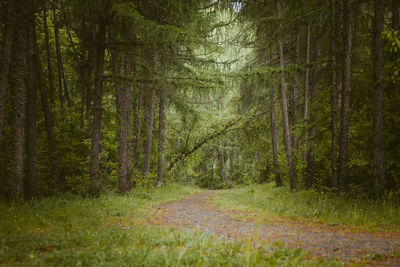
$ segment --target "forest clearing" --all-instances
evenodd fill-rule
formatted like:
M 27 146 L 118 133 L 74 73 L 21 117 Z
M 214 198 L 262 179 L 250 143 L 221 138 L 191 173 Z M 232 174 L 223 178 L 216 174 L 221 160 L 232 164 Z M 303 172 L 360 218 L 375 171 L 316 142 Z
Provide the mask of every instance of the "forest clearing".
M 0 266 L 400 266 L 400 69 L 400 0 L 0 0 Z

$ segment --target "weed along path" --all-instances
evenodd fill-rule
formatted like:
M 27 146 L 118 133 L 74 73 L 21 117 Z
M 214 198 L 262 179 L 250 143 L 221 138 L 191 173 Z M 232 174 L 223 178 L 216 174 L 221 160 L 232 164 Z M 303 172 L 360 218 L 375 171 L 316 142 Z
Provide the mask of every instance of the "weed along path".
M 262 223 L 258 223 L 256 219 L 236 219 L 243 212 L 223 210 L 213 205 L 212 198 L 216 191 L 205 191 L 174 202 L 156 206 L 148 215 L 147 220 L 152 224 L 166 225 L 183 229 L 192 229 L 220 236 L 226 239 L 239 240 L 249 238 L 256 238 L 265 243 L 272 243 L 280 241 L 290 248 L 302 248 L 312 256 L 324 258 L 334 256 L 343 261 L 378 260 L 384 265 L 395 266 L 400 266 L 400 233 L 378 233 L 356 232 L 343 226 L 335 226 L 317 223 L 305 223 L 294 220 L 264 219 Z

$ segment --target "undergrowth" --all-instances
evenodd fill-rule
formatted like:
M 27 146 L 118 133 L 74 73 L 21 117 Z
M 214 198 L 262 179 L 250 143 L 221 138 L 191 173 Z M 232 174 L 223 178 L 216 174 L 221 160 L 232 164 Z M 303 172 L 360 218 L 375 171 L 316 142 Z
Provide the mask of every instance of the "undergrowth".
M 267 183 L 269 184 L 253 185 L 230 190 L 222 191 L 213 198 L 217 204 L 223 208 L 236 209 L 248 211 L 252 210 L 257 211 L 266 210 L 270 216 L 282 216 L 296 219 L 303 218 L 312 219 L 313 221 L 324 222 L 335 225 L 342 224 L 354 225 L 372 231 L 389 230 L 400 231 L 400 206 L 393 202 L 359 199 L 342 194 L 338 194 L 313 190 L 291 191 L 288 187 L 275 187 L 274 183 Z
M 109 193 L 97 199 L 89 199 L 76 197 L 52 198 L 14 205 L 0 203 L 0 265 L 13 266 L 283 266 L 325 266 L 338 264 L 332 260 L 310 261 L 302 250 L 287 250 L 282 243 L 272 247 L 255 246 L 252 240 L 241 242 L 229 242 L 219 239 L 215 236 L 192 231 L 180 231 L 158 226 L 151 226 L 145 222 L 145 214 L 153 204 L 171 201 L 199 191 L 199 189 L 177 185 L 170 185 L 160 189 L 137 189 L 125 196 Z

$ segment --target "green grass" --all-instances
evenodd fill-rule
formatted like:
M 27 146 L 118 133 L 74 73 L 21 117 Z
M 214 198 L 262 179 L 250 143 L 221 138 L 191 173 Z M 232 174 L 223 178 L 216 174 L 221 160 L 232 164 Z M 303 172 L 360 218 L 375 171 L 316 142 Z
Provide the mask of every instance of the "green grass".
M 292 192 L 286 187 L 276 188 L 273 183 L 259 185 L 253 185 L 221 192 L 215 196 L 214 200 L 220 206 L 224 208 L 235 209 L 247 211 L 257 211 L 266 210 L 273 216 L 282 216 L 296 219 L 301 218 L 313 219 L 315 221 L 333 224 L 348 224 L 372 231 L 389 230 L 400 231 L 400 204 L 381 201 L 367 200 L 363 200 L 333 193 L 319 192 L 313 190 L 305 191 L 296 191 Z
M 0 204 L 0 266 L 159 266 L 299 266 L 335 266 L 337 262 L 330 260 L 311 261 L 305 259 L 306 255 L 302 250 L 288 250 L 281 243 L 271 248 L 258 245 L 256 249 L 252 240 L 241 242 L 226 242 L 214 236 L 192 231 L 181 231 L 159 226 L 152 226 L 145 223 L 144 214 L 153 204 L 171 201 L 199 191 L 199 189 L 177 185 L 171 185 L 161 189 L 135 190 L 127 196 L 108 194 L 98 199 L 89 199 L 74 197 L 45 199 L 16 205 Z

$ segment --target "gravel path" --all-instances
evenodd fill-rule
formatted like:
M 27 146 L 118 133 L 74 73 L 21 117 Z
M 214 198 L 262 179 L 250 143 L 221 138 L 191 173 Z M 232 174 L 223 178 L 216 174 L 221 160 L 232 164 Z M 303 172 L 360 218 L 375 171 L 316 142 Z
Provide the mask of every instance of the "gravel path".
M 284 242 L 287 247 L 294 248 L 301 247 L 312 255 L 319 257 L 327 257 L 334 256 L 345 261 L 358 261 L 368 256 L 381 261 L 373 262 L 381 265 L 400 266 L 400 258 L 389 257 L 395 252 L 399 256 L 400 248 L 400 233 L 380 233 L 354 232 L 343 226 L 330 226 L 325 224 L 311 223 L 306 223 L 295 221 L 273 220 L 265 224 L 261 224 L 252 219 L 235 219 L 240 212 L 223 210 L 216 207 L 210 201 L 216 191 L 205 191 L 198 194 L 190 196 L 175 202 L 161 205 L 156 207 L 154 212 L 148 216 L 151 223 L 165 225 L 187 229 L 195 229 L 208 233 L 212 233 L 227 239 L 232 239 L 236 240 L 246 238 L 256 237 L 268 243 L 274 242 L 278 240 Z

